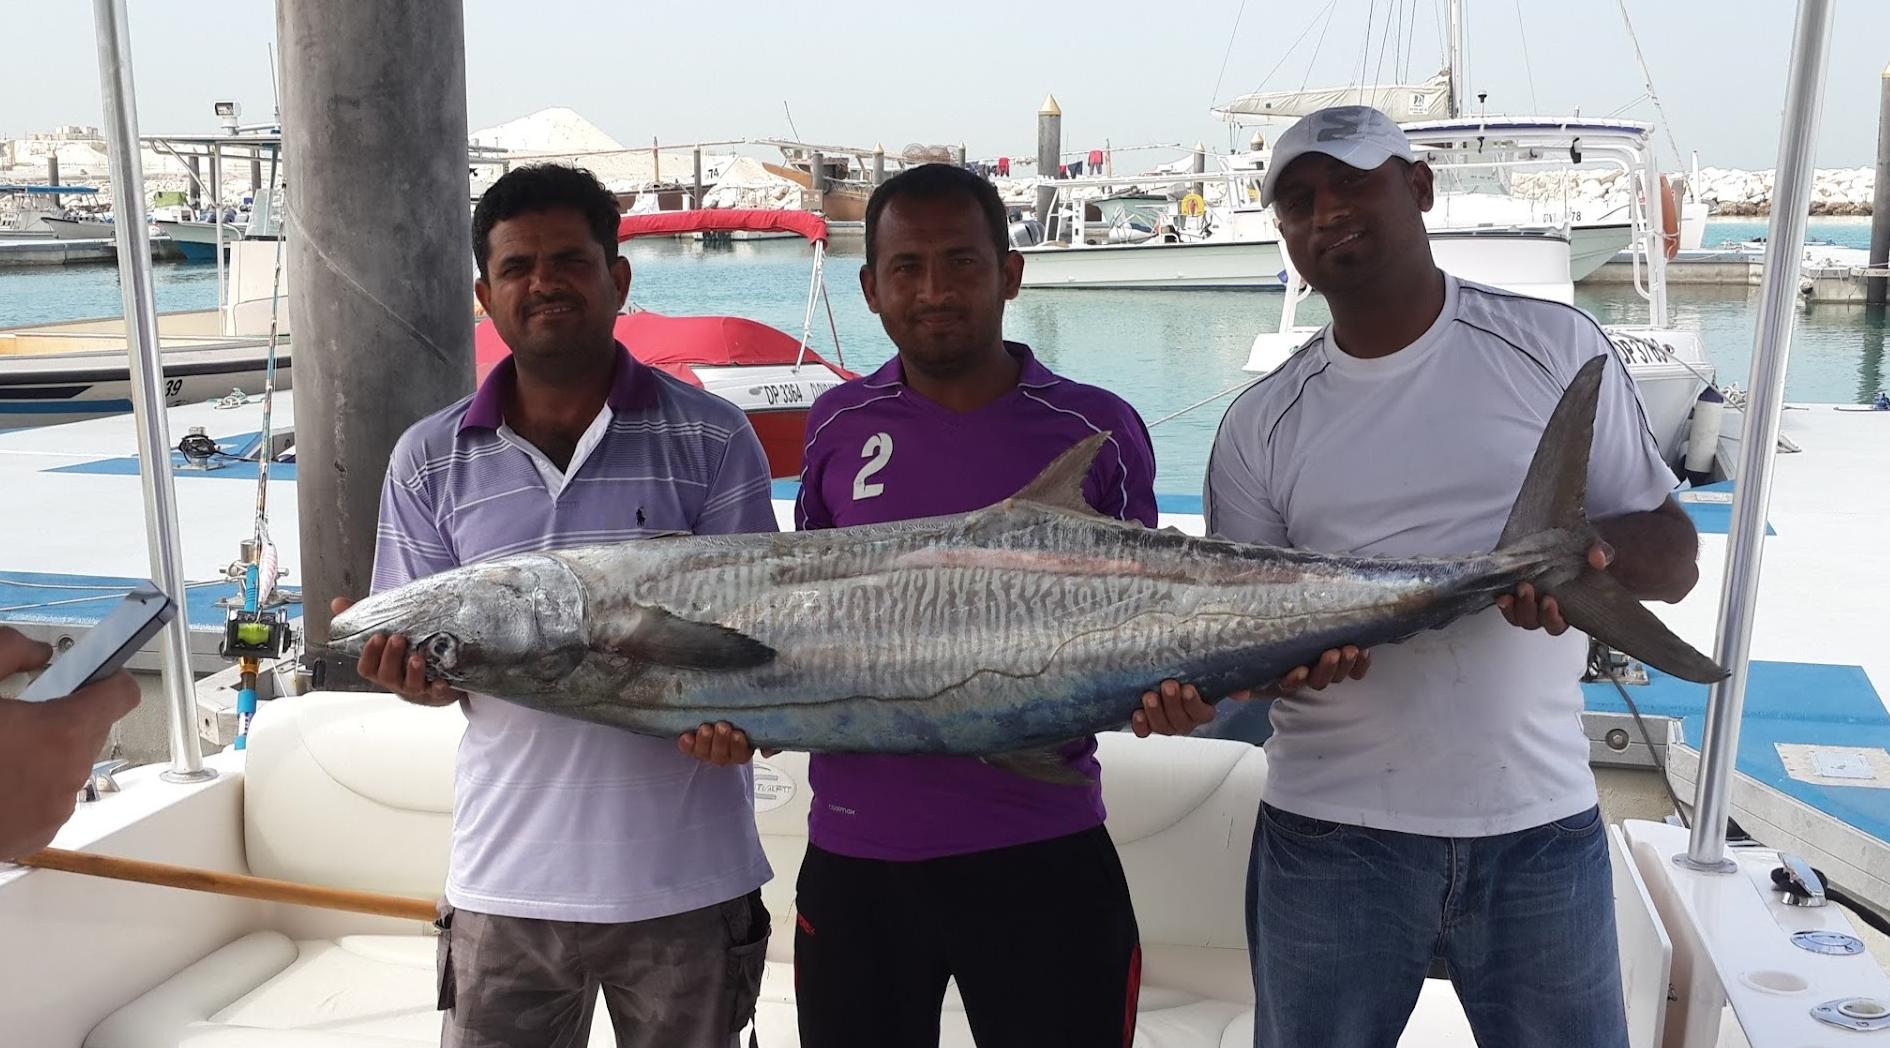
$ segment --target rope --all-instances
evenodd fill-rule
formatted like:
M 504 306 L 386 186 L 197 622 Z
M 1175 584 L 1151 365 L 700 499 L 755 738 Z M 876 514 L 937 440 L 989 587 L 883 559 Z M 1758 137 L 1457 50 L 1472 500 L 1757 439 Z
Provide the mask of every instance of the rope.
M 1380 37 L 1378 59 L 1373 65 L 1371 83 L 1374 86 L 1381 82 L 1380 74 L 1382 70 L 1390 39 L 1392 29 L 1398 18 L 1395 5 L 1401 0 L 1393 0 L 1394 6 L 1388 12 L 1387 23 Z M 1370 25 L 1368 21 L 1367 30 L 1367 40 L 1369 48 L 1369 33 Z M 1371 100 L 1367 98 L 1361 100 L 1367 104 L 1371 104 Z
M 1180 416 L 1220 399 L 1232 393 L 1242 390 L 1256 382 L 1264 375 L 1249 379 L 1246 379 L 1235 385 L 1216 393 L 1211 396 L 1149 423 L 1147 428 L 1152 429 Z
M 1667 774 L 1666 762 L 1655 746 L 1650 732 L 1638 707 L 1620 680 L 1616 677 L 1604 656 L 1598 654 L 1602 647 L 1598 643 L 1591 644 L 1589 666 L 1590 674 L 1606 678 L 1615 688 L 1629 709 L 1649 753 L 1649 759 L 1653 763 L 1674 807 L 1675 812 L 1684 828 L 1691 829 L 1691 821 Z
M 89 603 L 122 597 L 126 591 L 105 587 L 103 591 L 87 597 L 78 597 L 60 600 L 0 607 L 0 613 L 27 611 Z M 8 585 L 32 588 L 65 589 L 99 589 L 102 587 L 87 587 L 52 584 L 8 583 Z M 227 578 L 184 583 L 187 590 L 226 584 Z
M 1529 53 L 1521 5 L 1521 0 L 1516 0 L 1515 6 L 1518 24 L 1518 29 L 1525 66 L 1525 71 L 1530 92 L 1532 112 L 1542 112 L 1537 100 L 1535 85 L 1533 81 L 1533 68 Z
M 1652 78 L 1626 6 L 1626 0 L 1616 0 L 1642 73 L 1647 96 L 1653 103 L 1659 115 L 1662 128 L 1669 140 L 1670 146 L 1674 151 L 1676 164 L 1684 156 L 1674 137 L 1671 124 L 1652 83 Z
M 840 368 L 845 369 L 844 355 L 837 329 L 837 324 L 826 285 L 823 279 L 821 286 L 821 298 L 826 311 L 835 350 L 836 358 L 835 362 Z
M 1365 78 L 1366 72 L 1369 67 L 1369 60 L 1371 48 L 1370 30 L 1375 16 L 1375 8 L 1376 0 L 1371 0 L 1368 10 L 1361 54 L 1356 82 L 1362 89 L 1366 83 Z
M 1303 92 L 1310 80 L 1314 66 L 1332 21 L 1331 15 L 1337 0 L 1333 0 L 1333 3 L 1329 3 L 1326 12 L 1327 16 L 1325 24 L 1316 43 L 1304 77 L 1300 86 L 1299 91 Z
M 1269 70 L 1255 89 L 1256 93 L 1266 86 L 1300 44 L 1310 32 L 1321 16 L 1332 11 L 1338 0 L 1329 0 L 1325 8 L 1316 13 L 1299 35 L 1287 49 L 1273 68 Z
M 1226 69 L 1236 42 L 1238 30 L 1244 10 L 1246 0 L 1241 0 L 1223 59 L 1210 102 L 1210 107 L 1219 101 L 1220 92 Z

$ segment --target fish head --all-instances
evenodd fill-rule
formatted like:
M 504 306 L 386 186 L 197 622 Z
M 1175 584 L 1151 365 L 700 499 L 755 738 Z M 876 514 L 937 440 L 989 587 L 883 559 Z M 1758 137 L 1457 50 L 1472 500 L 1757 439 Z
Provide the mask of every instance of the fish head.
M 333 618 L 329 629 L 332 648 L 357 657 L 371 637 L 378 634 L 405 636 L 412 651 L 425 657 L 428 675 L 470 691 L 509 697 L 542 694 L 556 687 L 585 657 L 584 593 L 580 583 L 560 559 L 544 554 L 526 554 L 458 568 L 370 596 Z

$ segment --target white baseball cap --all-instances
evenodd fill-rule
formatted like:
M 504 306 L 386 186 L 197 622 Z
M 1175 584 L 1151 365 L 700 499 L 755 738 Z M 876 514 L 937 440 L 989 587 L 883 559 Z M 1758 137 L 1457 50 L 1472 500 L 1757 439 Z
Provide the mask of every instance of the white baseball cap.
M 1273 191 L 1277 178 L 1296 158 L 1308 153 L 1323 153 L 1360 170 L 1372 171 L 1394 156 L 1411 163 L 1414 157 L 1407 135 L 1388 115 L 1370 106 L 1351 105 L 1325 108 L 1304 116 L 1281 135 L 1274 148 L 1261 188 L 1261 204 L 1271 206 L 1274 202 Z

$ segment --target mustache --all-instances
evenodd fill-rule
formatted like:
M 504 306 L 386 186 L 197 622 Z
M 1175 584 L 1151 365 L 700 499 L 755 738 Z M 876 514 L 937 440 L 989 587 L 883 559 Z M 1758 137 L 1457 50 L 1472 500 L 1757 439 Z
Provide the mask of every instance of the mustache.
M 573 296 L 565 295 L 554 295 L 535 299 L 524 304 L 521 308 L 521 312 L 527 313 L 548 306 L 561 305 L 578 306 L 582 303 Z

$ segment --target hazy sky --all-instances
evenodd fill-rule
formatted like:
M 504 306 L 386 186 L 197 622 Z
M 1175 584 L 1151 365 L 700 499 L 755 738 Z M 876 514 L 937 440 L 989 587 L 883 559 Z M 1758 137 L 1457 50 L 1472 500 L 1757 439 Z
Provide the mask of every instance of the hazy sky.
M 650 4 L 569 0 L 466 0 L 469 124 L 476 129 L 553 105 L 570 106 L 626 144 L 790 135 L 784 100 L 803 140 L 849 145 L 967 142 L 973 157 L 1035 153 L 1034 116 L 1046 92 L 1055 92 L 1065 112 L 1065 148 L 1203 140 L 1224 149 L 1230 136 L 1207 107 L 1247 90 L 1357 83 L 1362 62 L 1388 81 L 1403 57 L 1381 42 L 1392 12 L 1409 37 L 1411 78 L 1420 81 L 1440 67 L 1441 0 L 1203 0 L 1181 4 L 1091 0 L 1078 4 L 1037 0 L 795 4 L 769 0 Z M 1795 5 L 1782 0 L 1627 0 L 1636 31 L 1681 150 L 1699 150 L 1704 166 L 1772 167 Z M 1468 0 L 1469 92 L 1488 91 L 1490 111 L 1609 115 L 1643 94 L 1642 80 L 1616 0 Z M 274 5 L 266 0 L 130 0 L 141 125 L 146 132 L 214 130 L 211 101 L 234 96 L 250 119 L 267 119 L 272 107 L 266 48 L 274 39 Z M 71 2 L 57 32 L 46 28 L 11 46 L 0 68 L 0 136 L 102 121 L 89 4 Z M 1824 168 L 1872 163 L 1880 76 L 1890 57 L 1890 2 L 1839 0 L 1817 161 Z M 45 22 L 46 4 L 0 0 L 0 20 L 15 27 Z M 1654 107 L 1644 101 L 1619 114 L 1652 120 Z M 1663 167 L 1684 166 L 1672 158 L 1662 136 Z M 1375 14 L 1368 55 L 1364 26 Z

